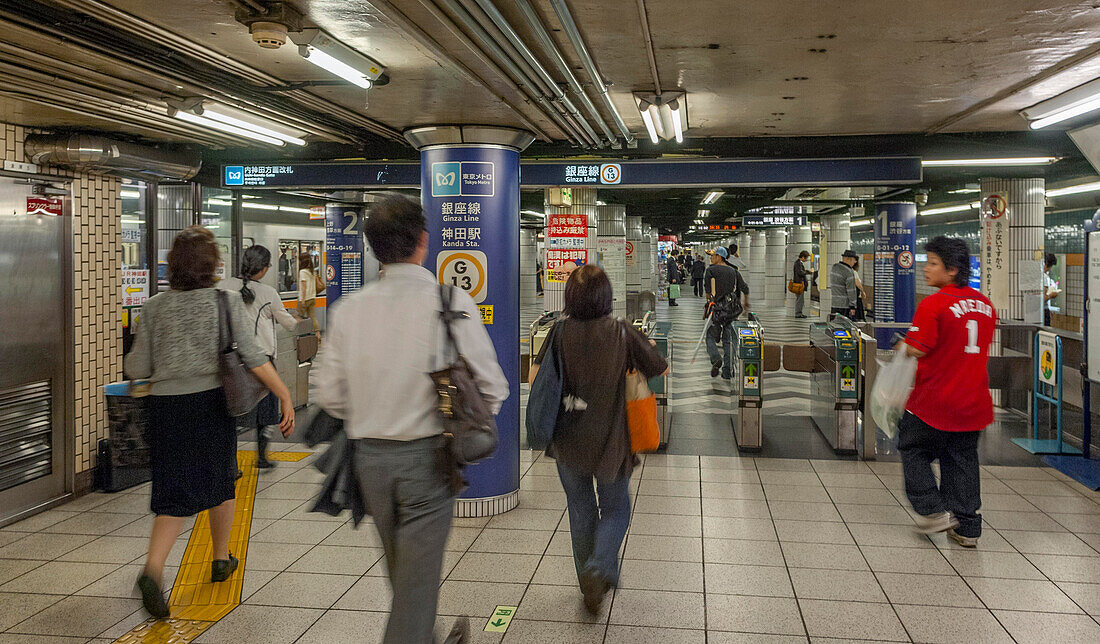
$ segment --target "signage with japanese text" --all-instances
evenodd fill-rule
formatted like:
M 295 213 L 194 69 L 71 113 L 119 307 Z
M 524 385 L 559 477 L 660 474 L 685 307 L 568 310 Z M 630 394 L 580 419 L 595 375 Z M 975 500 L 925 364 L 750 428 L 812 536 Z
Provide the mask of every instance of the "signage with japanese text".
M 122 269 L 121 279 L 122 285 L 122 302 L 123 308 L 133 308 L 142 306 L 149 298 L 149 271 L 145 269 Z
M 547 248 L 546 253 L 546 273 L 548 282 L 565 282 L 572 271 L 586 264 L 588 256 L 587 249 L 559 249 Z
M 804 225 L 808 222 L 806 216 L 794 215 L 745 215 L 742 219 L 742 226 L 799 226 Z
M 364 213 L 361 208 L 332 204 L 326 207 L 325 228 L 326 233 L 325 246 L 325 274 L 327 305 L 330 306 L 343 295 L 352 293 L 362 288 L 364 282 L 365 260 L 364 262 L 365 243 L 362 231 Z
M 1010 304 L 1009 239 L 1009 222 L 1011 217 L 1007 192 L 993 192 L 981 201 L 980 227 L 981 240 L 982 291 L 991 301 L 996 309 L 1008 309 Z
M 910 202 L 879 203 L 874 223 L 874 267 L 873 279 L 875 299 L 874 312 L 876 321 L 887 322 L 912 322 L 916 304 L 916 277 L 914 249 L 916 241 L 916 205 Z M 879 346 L 888 346 L 894 330 L 888 329 L 878 329 Z
M 26 215 L 38 215 L 61 216 L 63 213 L 63 202 L 61 198 L 29 196 L 26 199 Z
M 548 222 L 547 234 L 551 237 L 563 237 L 586 238 L 588 234 L 588 216 L 584 214 L 550 214 Z

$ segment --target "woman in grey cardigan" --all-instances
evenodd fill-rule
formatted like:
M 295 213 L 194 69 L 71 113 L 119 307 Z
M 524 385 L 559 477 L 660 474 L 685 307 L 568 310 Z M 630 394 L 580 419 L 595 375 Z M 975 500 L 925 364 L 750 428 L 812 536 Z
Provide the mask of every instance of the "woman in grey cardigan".
M 152 486 L 151 509 L 155 515 L 145 567 L 138 583 L 146 609 L 157 619 L 170 616 L 161 588 L 164 564 L 183 526 L 184 518 L 209 509 L 213 554 L 211 580 L 216 583 L 230 578 L 239 561 L 227 550 L 235 510 L 236 436 L 235 420 L 229 416 L 219 376 L 218 358 L 219 348 L 218 300 L 214 274 L 220 255 L 212 232 L 194 225 L 178 233 L 168 255 L 168 273 L 171 290 L 153 297 L 145 304 L 134 345 L 124 362 L 129 377 L 150 380 L 149 413 Z M 290 394 L 252 333 L 240 294 L 227 293 L 230 309 L 238 350 L 246 365 L 278 397 L 281 414 L 280 429 L 286 436 L 293 430 L 294 412 Z

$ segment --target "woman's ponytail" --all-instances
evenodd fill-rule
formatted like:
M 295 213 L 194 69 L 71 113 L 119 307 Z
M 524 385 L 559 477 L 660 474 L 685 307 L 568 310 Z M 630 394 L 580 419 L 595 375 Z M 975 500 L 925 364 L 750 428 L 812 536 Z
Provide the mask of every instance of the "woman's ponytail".
M 240 293 L 245 304 L 250 306 L 255 300 L 255 292 L 247 285 L 254 276 L 270 266 L 271 253 L 264 246 L 254 245 L 245 250 L 242 258 L 240 276 L 242 283 Z

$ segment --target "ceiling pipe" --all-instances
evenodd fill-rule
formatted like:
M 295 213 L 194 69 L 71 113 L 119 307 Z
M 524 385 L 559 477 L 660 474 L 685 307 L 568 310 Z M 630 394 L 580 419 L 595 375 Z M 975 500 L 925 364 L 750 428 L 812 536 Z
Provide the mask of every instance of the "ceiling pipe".
M 89 135 L 54 135 L 32 134 L 27 136 L 24 146 L 26 157 L 36 164 L 54 165 L 134 178 L 188 180 L 194 177 L 201 169 L 201 158 L 197 151 L 172 151 Z
M 499 30 L 538 75 L 551 94 L 556 104 L 568 114 L 574 122 L 581 124 L 590 140 L 598 143 L 599 137 L 586 120 L 582 117 L 574 104 L 564 92 L 527 45 L 490 0 L 474 0 L 482 9 Z
M 440 44 L 392 3 L 387 0 L 372 0 L 371 4 L 407 34 L 411 36 L 441 60 L 451 65 L 461 74 L 473 83 L 480 86 L 494 95 L 520 118 L 528 129 L 536 133 L 543 140 L 549 142 L 553 140 L 544 129 L 533 122 L 521 108 L 506 97 L 499 95 L 489 82 L 453 56 Z M 518 86 L 505 75 L 505 80 L 516 92 L 520 92 Z M 568 138 L 569 133 L 563 130 Z
M 462 22 L 474 36 L 470 37 L 432 0 L 420 0 L 421 5 L 427 10 L 486 65 L 507 81 L 518 92 L 539 105 L 538 111 L 553 121 L 567 137 L 573 132 L 568 126 L 559 124 L 557 112 L 532 84 L 532 83 L 503 51 L 473 19 L 465 9 L 452 0 L 441 0 L 442 5 Z
M 552 5 L 566 33 L 578 54 L 584 67 L 600 94 L 605 106 L 610 112 L 615 123 L 627 143 L 633 142 L 634 138 L 622 119 L 617 109 L 610 99 L 607 86 L 598 70 L 594 61 L 564 0 L 551 0 Z
M 519 8 L 546 52 L 557 66 L 559 71 L 566 80 L 571 91 L 580 101 L 604 133 L 608 144 L 617 145 L 616 137 L 587 95 L 544 25 L 541 19 L 527 0 L 514 0 L 515 4 Z
M 656 62 L 654 48 L 651 31 L 649 25 L 647 9 L 645 5 L 645 0 L 637 0 L 638 10 L 642 33 L 645 44 L 651 74 L 653 78 L 654 86 L 656 95 L 660 95 L 662 91 Z
M 559 116 L 554 122 L 564 131 L 571 144 L 586 146 L 590 145 L 590 141 L 582 136 L 575 122 L 568 118 L 569 112 L 555 97 L 560 90 L 552 80 L 549 86 L 544 76 L 532 66 L 532 61 L 523 55 L 514 44 L 489 16 L 481 5 L 475 0 L 461 0 L 463 5 L 479 25 L 488 32 L 489 38 L 503 48 L 508 56 L 522 71 L 526 78 L 530 79 L 540 94 L 540 103 L 549 109 L 553 109 Z M 535 66 L 539 65 L 536 59 Z

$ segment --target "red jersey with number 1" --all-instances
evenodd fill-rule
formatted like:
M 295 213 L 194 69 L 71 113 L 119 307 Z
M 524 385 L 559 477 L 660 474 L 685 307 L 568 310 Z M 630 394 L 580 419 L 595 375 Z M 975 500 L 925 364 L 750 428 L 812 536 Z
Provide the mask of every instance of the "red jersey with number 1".
M 998 318 L 990 300 L 975 289 L 951 284 L 922 300 L 917 309 L 905 342 L 926 354 L 918 360 L 915 385 L 905 408 L 933 428 L 955 432 L 982 430 L 993 422 L 993 407 L 987 372 L 988 350 L 993 338 Z

